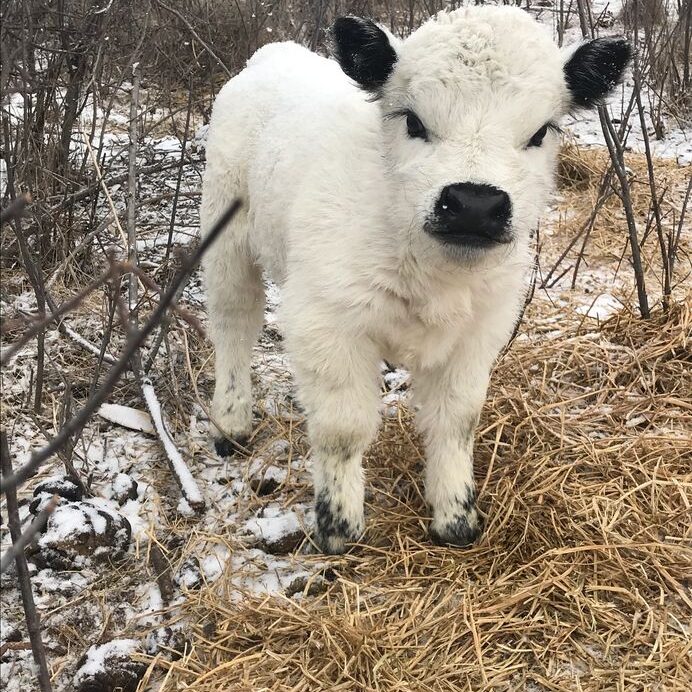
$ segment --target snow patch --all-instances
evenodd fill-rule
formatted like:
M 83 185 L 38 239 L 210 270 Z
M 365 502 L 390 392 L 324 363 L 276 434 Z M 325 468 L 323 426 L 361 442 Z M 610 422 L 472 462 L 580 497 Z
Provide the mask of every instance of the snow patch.
M 116 657 L 127 658 L 139 648 L 139 642 L 134 639 L 116 639 L 101 645 L 94 645 L 89 648 L 86 654 L 86 661 L 79 669 L 75 675 L 74 680 L 75 684 L 80 684 L 85 678 L 105 672 L 105 665 L 108 658 Z
M 602 293 L 589 305 L 583 305 L 576 308 L 577 312 L 591 318 L 600 320 L 604 320 L 621 310 L 624 305 L 616 298 L 608 293 Z

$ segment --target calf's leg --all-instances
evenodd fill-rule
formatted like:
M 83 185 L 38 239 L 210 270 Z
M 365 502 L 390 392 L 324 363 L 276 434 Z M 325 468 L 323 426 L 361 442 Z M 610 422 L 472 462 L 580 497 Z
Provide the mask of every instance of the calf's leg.
M 243 444 L 252 431 L 251 359 L 253 349 L 263 322 L 265 297 L 261 271 L 254 261 L 246 246 L 246 214 L 241 211 L 236 220 L 222 235 L 204 259 L 208 298 L 209 332 L 215 351 L 215 387 L 212 405 L 212 435 L 217 453 L 223 456 L 230 456 L 235 449 L 233 441 Z
M 324 553 L 343 553 L 351 542 L 357 541 L 364 531 L 364 482 L 362 468 L 362 456 L 376 434 L 379 421 L 378 359 L 375 351 L 366 343 L 357 343 L 339 337 L 338 330 L 321 330 L 317 333 L 299 327 L 288 332 L 287 343 L 295 369 L 300 399 L 306 411 L 309 437 L 311 441 L 315 503 L 315 526 L 314 541 Z
M 491 363 L 486 356 L 463 351 L 453 356 L 444 366 L 417 372 L 413 390 L 420 405 L 418 424 L 425 440 L 427 456 L 425 479 L 426 498 L 433 512 L 433 518 L 429 531 L 435 543 L 463 546 L 473 543 L 481 533 L 481 523 L 476 507 L 476 497 L 473 473 L 473 451 L 474 433 L 486 395 Z

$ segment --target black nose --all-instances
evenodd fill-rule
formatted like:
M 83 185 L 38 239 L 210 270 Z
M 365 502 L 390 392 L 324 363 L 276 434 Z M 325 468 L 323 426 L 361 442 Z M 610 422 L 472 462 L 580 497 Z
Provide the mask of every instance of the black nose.
M 507 243 L 512 239 L 508 227 L 512 210 L 510 198 L 507 193 L 493 186 L 473 183 L 457 183 L 446 187 L 442 190 L 435 209 L 437 220 L 433 230 L 442 240 L 460 244 L 467 243 L 484 245 L 494 243 Z

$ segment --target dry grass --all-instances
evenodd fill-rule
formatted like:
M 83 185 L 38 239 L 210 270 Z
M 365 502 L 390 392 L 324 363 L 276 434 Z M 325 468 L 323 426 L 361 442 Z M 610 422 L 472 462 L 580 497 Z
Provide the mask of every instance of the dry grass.
M 437 549 L 426 540 L 420 473 L 421 455 L 407 411 L 387 422 L 366 461 L 368 481 L 373 490 L 367 509 L 369 524 L 365 542 L 350 555 L 332 561 L 335 579 L 321 595 L 303 599 L 248 597 L 238 604 L 233 602 L 230 573 L 189 601 L 184 608 L 194 626 L 192 654 L 172 665 L 164 689 L 217 690 L 453 690 L 474 689 L 625 690 L 687 690 L 692 682 L 690 623 L 692 436 L 690 345 L 692 303 L 688 300 L 667 317 L 659 314 L 649 323 L 622 314 L 597 330 L 565 329 L 557 336 L 545 334 L 544 316 L 532 314 L 528 338 L 516 342 L 497 367 L 476 446 L 476 471 L 480 506 L 488 519 L 482 542 L 468 550 Z
M 330 569 L 304 584 L 303 597 L 247 595 L 239 602 L 233 570 L 188 598 L 182 613 L 192 625 L 189 654 L 175 662 L 154 661 L 166 672 L 161 690 L 216 692 L 220 690 L 372 690 L 417 692 L 431 690 L 689 690 L 692 686 L 692 526 L 692 292 L 680 285 L 674 309 L 643 322 L 626 308 L 604 324 L 542 299 L 529 306 L 522 333 L 497 366 L 476 442 L 476 479 L 487 528 L 479 544 L 465 551 L 435 547 L 426 539 L 427 511 L 422 497 L 422 451 L 409 410 L 401 407 L 398 418 L 387 419 L 366 460 L 368 530 L 363 542 L 348 555 L 329 559 Z M 563 199 L 574 206 L 572 225 L 556 229 L 561 245 L 588 209 L 606 159 L 596 151 L 581 153 L 572 168 L 589 182 L 563 184 Z M 594 241 L 625 237 L 614 206 L 605 209 L 594 230 Z M 260 438 L 286 437 L 286 427 L 267 416 Z M 301 480 L 290 487 L 290 502 L 310 500 L 310 486 Z M 606 271 L 619 253 L 602 254 L 596 241 L 593 252 Z M 298 451 L 305 452 L 304 437 L 295 429 Z M 671 187 L 683 180 L 679 171 L 671 173 Z M 644 201 L 636 207 L 644 219 L 648 210 Z M 633 176 L 642 174 L 637 160 L 632 161 Z M 655 275 L 655 253 L 651 253 L 649 270 Z M 324 565 L 324 557 L 303 558 Z

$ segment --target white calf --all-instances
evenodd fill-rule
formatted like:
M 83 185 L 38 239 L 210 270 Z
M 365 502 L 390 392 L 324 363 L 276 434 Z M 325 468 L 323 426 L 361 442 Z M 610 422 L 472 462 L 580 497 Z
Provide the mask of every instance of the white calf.
M 629 46 L 620 39 L 595 39 L 567 52 L 558 49 L 542 27 L 522 10 L 505 7 L 472 7 L 438 15 L 402 42 L 368 20 L 351 17 L 338 19 L 331 31 L 333 62 L 290 42 L 264 46 L 219 93 L 211 118 L 202 204 L 202 228 L 205 233 L 234 198 L 245 200 L 243 211 L 206 257 L 211 334 L 216 350 L 216 386 L 213 404 L 217 452 L 230 454 L 235 440 L 251 434 L 250 356 L 263 320 L 263 271 L 282 287 L 281 321 L 307 420 L 314 462 L 316 541 L 325 552 L 339 552 L 364 529 L 362 455 L 379 427 L 379 367 L 383 358 L 411 369 L 427 451 L 426 495 L 433 512 L 431 535 L 435 541 L 465 546 L 480 534 L 473 479 L 473 434 L 485 397 L 492 364 L 513 330 L 525 295 L 525 274 L 532 261 L 531 237 L 552 188 L 558 147 L 557 122 L 570 108 L 594 106 L 616 84 L 629 58 Z

